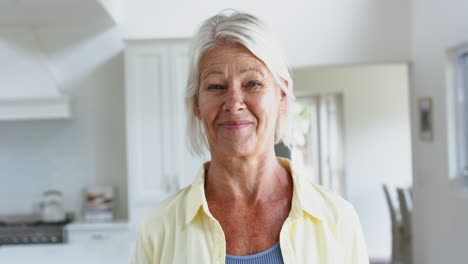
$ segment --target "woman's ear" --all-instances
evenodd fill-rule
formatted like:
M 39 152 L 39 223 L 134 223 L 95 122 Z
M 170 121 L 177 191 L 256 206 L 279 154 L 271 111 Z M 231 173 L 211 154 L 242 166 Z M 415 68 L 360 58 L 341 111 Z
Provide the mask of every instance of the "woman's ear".
M 287 104 L 287 95 L 284 91 L 284 90 L 280 88 L 280 104 L 279 109 L 280 114 L 282 114 L 286 112 Z M 284 82 L 285 87 L 288 87 L 288 83 L 285 79 Z
M 197 119 L 200 120 L 201 120 L 200 117 L 200 113 L 198 103 L 195 103 L 194 108 L 194 113 Z

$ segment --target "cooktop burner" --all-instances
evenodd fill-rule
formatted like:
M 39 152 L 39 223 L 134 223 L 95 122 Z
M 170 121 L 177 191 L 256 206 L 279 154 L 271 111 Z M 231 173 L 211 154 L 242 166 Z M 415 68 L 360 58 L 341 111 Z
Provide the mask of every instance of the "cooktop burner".
M 23 215 L 21 216 L 8 216 L 0 217 L 0 245 L 38 244 L 49 244 L 62 243 L 66 242 L 66 235 L 64 227 L 67 223 L 71 222 L 71 218 L 61 222 L 49 223 L 45 223 L 41 221 L 39 216 L 35 215 Z

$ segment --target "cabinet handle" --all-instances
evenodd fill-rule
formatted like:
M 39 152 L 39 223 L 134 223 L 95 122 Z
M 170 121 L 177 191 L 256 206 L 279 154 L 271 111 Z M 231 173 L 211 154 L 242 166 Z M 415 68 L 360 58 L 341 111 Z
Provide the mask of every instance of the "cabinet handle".
M 176 191 L 180 189 L 180 186 L 179 179 L 176 174 L 174 175 L 173 176 L 173 188 L 175 188 L 171 191 Z
M 170 173 L 169 175 L 165 175 L 163 179 L 163 187 L 165 192 L 167 193 L 171 193 L 176 191 L 180 189 L 180 184 L 179 179 L 176 174 L 171 175 Z
M 163 178 L 164 191 L 167 193 L 170 193 L 171 191 L 171 186 L 170 179 L 167 179 L 171 176 L 168 175 L 164 175 Z
M 92 234 L 91 239 L 94 240 L 104 240 L 108 238 L 108 236 L 101 234 Z

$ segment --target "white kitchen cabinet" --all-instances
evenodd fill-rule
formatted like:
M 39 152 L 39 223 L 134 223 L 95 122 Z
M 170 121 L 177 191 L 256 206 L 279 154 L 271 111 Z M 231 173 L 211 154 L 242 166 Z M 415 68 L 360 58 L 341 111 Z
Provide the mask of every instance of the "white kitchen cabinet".
M 193 157 L 188 152 L 186 145 L 184 95 L 185 97 L 185 86 L 188 74 L 188 52 L 189 42 L 185 40 L 127 40 L 125 54 L 126 80 L 126 108 L 129 204 L 129 217 L 131 222 L 135 224 L 153 207 L 160 201 L 191 182 L 201 164 L 202 159 Z
M 136 240 L 135 234 L 129 231 L 128 222 L 119 222 L 116 221 L 112 222 L 106 222 L 100 223 L 98 222 L 94 223 L 76 222 L 66 225 L 66 232 L 68 236 L 67 243 L 72 244 L 100 244 L 108 242 L 112 243 L 118 241 L 123 242 L 127 241 L 128 242 Z

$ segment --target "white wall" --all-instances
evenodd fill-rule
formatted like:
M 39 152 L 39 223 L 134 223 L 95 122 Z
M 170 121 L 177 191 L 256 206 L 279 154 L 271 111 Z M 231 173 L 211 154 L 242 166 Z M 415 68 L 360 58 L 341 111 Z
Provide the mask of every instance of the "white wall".
M 293 66 L 354 63 L 407 61 L 409 57 L 409 10 L 410 2 L 405 0 L 364 0 L 342 1 L 304 0 L 283 1 L 279 0 L 259 1 L 241 0 L 237 1 L 219 0 L 192 1 L 182 0 L 163 1 L 143 0 L 100 0 L 120 26 L 125 38 L 181 38 L 190 37 L 202 21 L 226 8 L 233 8 L 250 12 L 263 19 L 271 27 L 278 37 L 286 51 L 289 61 Z
M 453 88 L 447 85 L 448 50 L 463 43 L 468 44 L 468 2 L 457 0 L 440 1 L 412 0 L 412 46 L 411 53 L 413 64 L 411 71 L 412 77 L 411 85 L 412 89 L 411 100 L 412 108 L 414 183 L 414 231 L 415 263 L 419 264 L 446 263 L 467 263 L 468 227 L 468 198 L 455 188 L 451 188 L 448 180 L 450 172 L 449 161 L 453 162 L 453 157 L 448 157 L 450 136 L 448 133 L 449 121 L 453 116 L 445 110 L 454 104 L 453 100 L 447 103 L 447 93 Z M 430 142 L 420 141 L 418 134 L 417 103 L 419 97 L 428 96 L 432 97 L 434 108 L 434 140 Z
M 124 103 L 123 45 L 121 36 L 110 20 L 92 24 L 44 26 L 36 28 L 40 43 L 44 48 L 53 75 L 60 89 L 73 98 L 73 118 L 69 120 L 27 121 L 18 121 L 0 122 L 0 214 L 29 213 L 33 206 L 41 197 L 42 192 L 50 188 L 57 188 L 63 191 L 65 195 L 66 208 L 77 213 L 81 208 L 83 197 L 83 189 L 87 184 L 104 183 L 116 185 L 118 193 L 116 217 L 121 219 L 127 217 L 127 206 Z M 1 26 L 8 28 L 11 34 L 16 29 L 20 32 L 30 26 Z M 23 78 L 28 78 L 30 72 L 25 72 Z M 13 46 L 18 43 L 8 43 Z M 2 86 L 2 90 L 9 87 Z
M 296 91 L 297 95 L 311 93 L 341 93 L 343 97 L 344 120 L 345 166 L 346 192 L 349 200 L 355 207 L 360 217 L 371 259 L 389 259 L 391 251 L 391 227 L 389 211 L 382 189 L 382 183 L 405 187 L 411 185 L 412 179 L 411 150 L 408 75 L 406 65 L 394 65 L 318 67 L 301 68 L 293 70 Z

